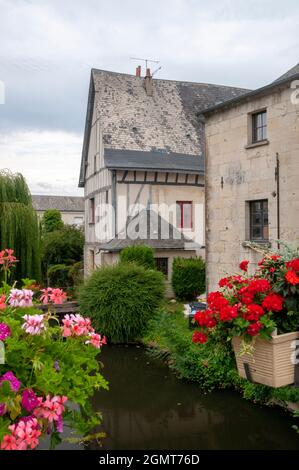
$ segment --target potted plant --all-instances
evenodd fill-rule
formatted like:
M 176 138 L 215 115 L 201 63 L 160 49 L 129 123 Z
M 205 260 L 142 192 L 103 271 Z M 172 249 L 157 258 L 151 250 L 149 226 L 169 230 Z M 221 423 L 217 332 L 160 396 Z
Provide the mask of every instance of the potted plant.
M 220 279 L 219 284 L 220 290 L 209 294 L 207 299 L 209 308 L 203 312 L 197 312 L 194 318 L 200 326 L 200 330 L 195 332 L 192 340 L 197 343 L 203 343 L 207 341 L 208 330 L 217 328 L 223 331 L 228 340 L 232 340 L 239 376 L 270 386 L 277 387 L 288 385 L 294 382 L 296 347 L 299 336 L 299 252 L 294 253 L 289 251 L 283 254 L 269 253 L 265 255 L 252 275 L 247 274 L 249 261 L 245 260 L 240 263 L 241 274 L 234 275 Z
M 106 343 L 105 337 L 96 333 L 89 318 L 84 318 L 80 315 L 65 315 L 61 325 L 53 310 L 53 306 L 62 304 L 66 299 L 66 293 L 60 288 L 30 289 L 8 285 L 10 272 L 17 261 L 12 250 L 2 250 L 0 254 L 0 273 L 4 272 L 4 281 L 0 290 L 0 346 L 3 353 L 0 357 L 0 450 L 29 450 L 37 448 L 42 437 L 51 436 L 51 449 L 60 442 L 65 422 L 80 434 L 79 440 L 88 439 L 87 432 L 100 422 L 100 416 L 92 411 L 89 400 L 97 388 L 107 388 L 107 383 L 100 372 L 98 357 L 101 346 Z M 41 302 L 49 307 L 47 312 L 43 313 L 35 306 Z M 80 411 L 74 410 L 74 404 L 80 407 Z

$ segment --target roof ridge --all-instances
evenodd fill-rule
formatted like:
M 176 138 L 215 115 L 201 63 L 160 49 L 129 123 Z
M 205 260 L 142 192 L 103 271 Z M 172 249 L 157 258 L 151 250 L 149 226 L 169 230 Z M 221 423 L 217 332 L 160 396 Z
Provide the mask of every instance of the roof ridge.
M 224 85 L 215 83 L 203 82 L 199 82 L 188 80 L 177 80 L 161 78 L 153 78 L 153 80 L 162 81 L 167 82 L 184 84 L 203 85 L 219 87 L 228 88 L 234 89 L 251 91 L 251 89 L 236 86 L 228 85 Z M 131 74 L 123 72 L 118 72 L 102 69 L 93 68 L 92 67 L 91 72 L 102 72 L 115 75 L 122 75 L 138 79 L 143 78 L 145 77 L 138 77 L 133 74 Z

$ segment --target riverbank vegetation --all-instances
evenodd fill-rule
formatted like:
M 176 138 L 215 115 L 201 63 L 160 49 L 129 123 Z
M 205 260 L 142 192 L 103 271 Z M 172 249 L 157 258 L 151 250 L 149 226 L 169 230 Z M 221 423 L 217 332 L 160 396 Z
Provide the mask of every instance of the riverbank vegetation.
M 166 302 L 163 307 L 149 324 L 147 332 L 141 340 L 148 348 L 150 355 L 162 358 L 177 375 L 182 379 L 193 381 L 203 389 L 210 390 L 217 388 L 223 389 L 233 388 L 239 391 L 245 399 L 258 403 L 270 405 L 278 405 L 286 407 L 288 403 L 299 403 L 299 389 L 291 386 L 275 388 L 253 383 L 239 377 L 231 344 L 220 332 L 211 333 L 207 342 L 199 347 L 192 342 L 193 330 L 188 327 L 188 320 L 183 314 L 183 304 Z

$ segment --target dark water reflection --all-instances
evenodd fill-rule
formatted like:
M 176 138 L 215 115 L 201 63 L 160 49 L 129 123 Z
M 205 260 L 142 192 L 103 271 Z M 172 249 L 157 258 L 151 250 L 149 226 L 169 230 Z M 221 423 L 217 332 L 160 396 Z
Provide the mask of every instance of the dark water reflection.
M 291 427 L 294 423 L 294 419 L 280 410 L 257 406 L 243 399 L 236 392 L 218 391 L 206 395 L 195 385 L 178 380 L 161 362 L 150 358 L 142 348 L 134 347 L 110 346 L 103 349 L 101 357 L 105 367 L 103 373 L 110 383 L 110 392 L 99 391 L 93 399 L 94 410 L 103 412 L 103 424 L 100 429 L 106 431 L 107 437 L 103 442 L 103 449 L 251 449 L 299 449 L 299 437 Z

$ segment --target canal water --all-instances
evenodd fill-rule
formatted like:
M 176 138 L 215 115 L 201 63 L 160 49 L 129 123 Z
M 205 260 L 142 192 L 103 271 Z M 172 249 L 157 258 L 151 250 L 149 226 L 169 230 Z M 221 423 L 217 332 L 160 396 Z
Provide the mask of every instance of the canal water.
M 143 348 L 134 346 L 106 346 L 101 352 L 101 360 L 104 365 L 103 374 L 110 384 L 110 391 L 98 391 L 93 400 L 94 411 L 101 411 L 103 415 L 103 423 L 99 429 L 105 432 L 107 436 L 102 442 L 102 447 L 90 444 L 90 449 L 120 449 L 124 450 L 139 449 L 191 450 L 214 449 L 299 449 L 299 435 L 291 428 L 297 421 L 280 409 L 263 407 L 242 399 L 238 393 L 231 391 L 216 391 L 206 394 L 194 384 L 179 380 L 161 361 L 152 359 Z

